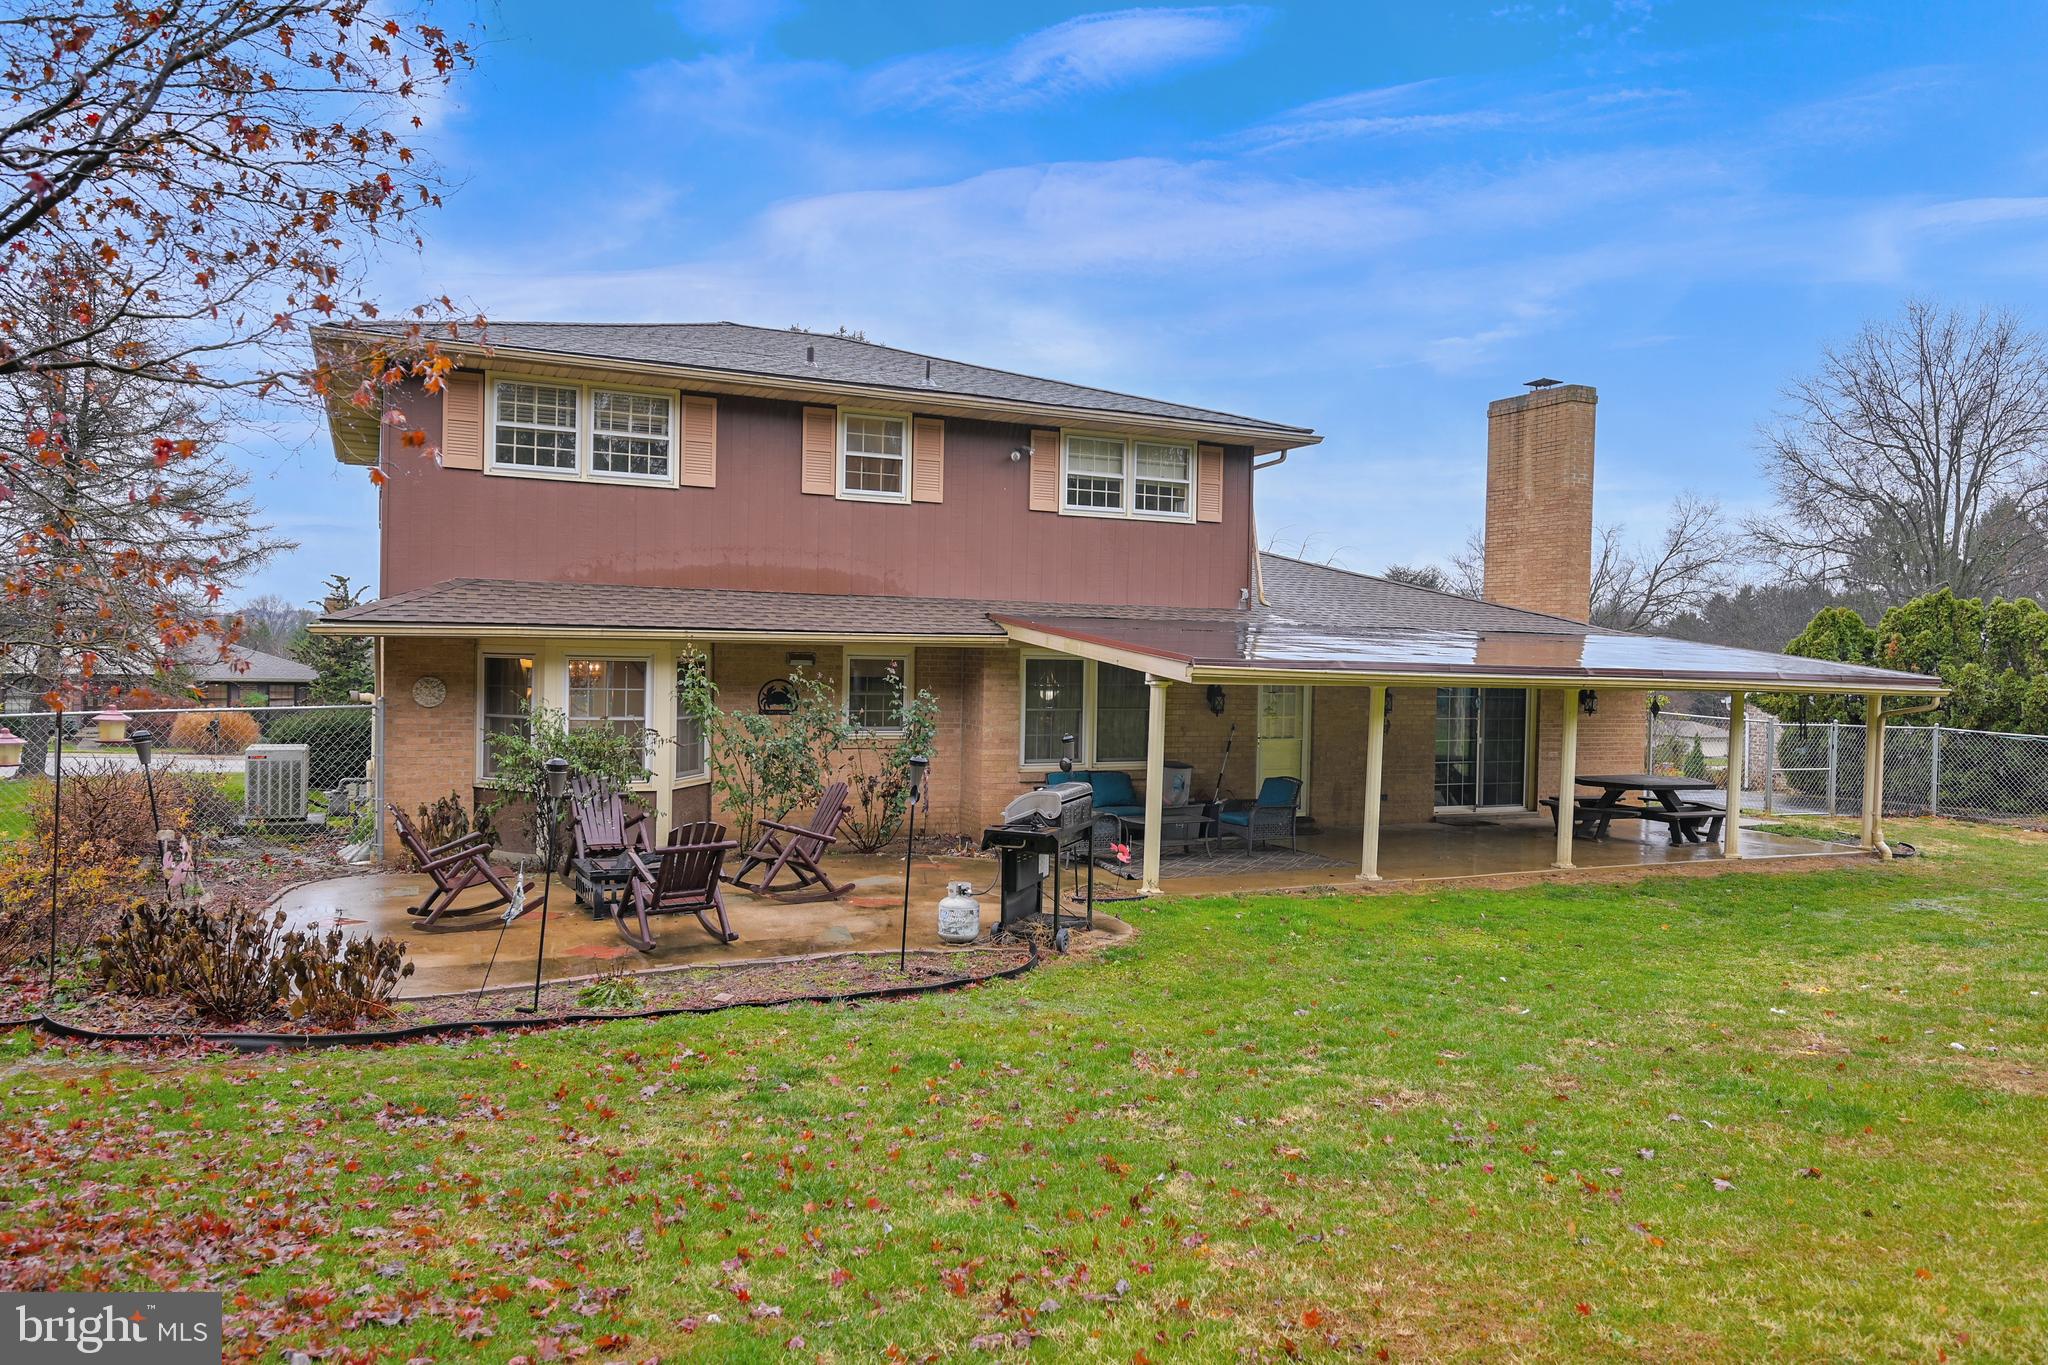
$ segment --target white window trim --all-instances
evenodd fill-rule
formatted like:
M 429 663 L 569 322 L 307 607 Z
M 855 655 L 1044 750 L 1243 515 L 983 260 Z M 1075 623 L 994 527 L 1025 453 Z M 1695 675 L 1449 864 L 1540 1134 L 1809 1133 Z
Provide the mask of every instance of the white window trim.
M 1083 699 L 1080 729 L 1076 733 L 1074 764 L 1077 769 L 1095 768 L 1135 772 L 1144 770 L 1146 757 L 1098 761 L 1096 754 L 1099 717 L 1099 665 L 1097 661 L 1046 649 L 1027 649 L 1020 651 L 1019 666 L 1018 756 L 1020 769 L 1033 772 L 1050 772 L 1058 769 L 1058 760 L 1033 760 L 1026 757 L 1024 750 L 1025 740 L 1024 712 L 1028 701 L 1028 666 L 1031 660 L 1047 658 L 1079 660 L 1083 670 Z
M 543 659 L 535 648 L 509 647 L 494 641 L 491 647 L 479 646 L 476 665 L 475 750 L 474 787 L 495 787 L 499 780 L 489 772 L 489 748 L 487 738 L 487 660 L 494 658 L 518 660 L 526 660 L 529 666 L 532 695 L 529 705 L 531 710 L 542 704 Z
M 680 770 L 679 713 L 675 718 L 679 730 L 671 735 L 669 747 L 673 750 L 670 760 L 670 782 L 672 787 L 679 788 L 706 785 L 711 781 L 710 767 L 711 737 L 707 732 L 704 737 L 705 764 L 702 769 L 687 773 Z M 679 711 L 674 676 L 674 663 L 678 661 L 683 648 L 679 646 L 672 657 L 670 676 L 667 680 L 671 708 Z M 715 683 L 715 665 L 712 647 L 699 645 L 697 651 L 703 659 L 705 669 Z
M 1059 508 L 1060 515 L 1120 520 L 1154 521 L 1178 524 L 1195 522 L 1198 493 L 1200 446 L 1193 438 L 1142 433 L 1126 430 L 1087 428 L 1063 428 L 1060 437 Z M 1077 506 L 1069 502 L 1069 457 L 1070 439 L 1075 437 L 1117 440 L 1123 444 L 1123 508 L 1106 509 Z M 1140 443 L 1185 446 L 1189 452 L 1187 511 L 1183 513 L 1146 512 L 1135 509 L 1137 476 L 1136 447 Z
M 490 476 L 535 479 L 546 481 L 617 484 L 638 487 L 678 487 L 682 449 L 683 396 L 679 390 L 605 382 L 589 382 L 525 372 L 492 370 L 485 373 L 484 473 Z M 496 458 L 498 425 L 496 391 L 499 382 L 531 383 L 577 391 L 576 470 L 531 469 L 499 464 Z M 667 475 L 660 476 L 594 470 L 594 403 L 591 395 L 596 391 L 664 397 L 669 403 L 669 455 Z
M 856 660 L 900 662 L 902 667 L 903 694 L 906 708 L 915 693 L 915 649 L 905 646 L 901 652 L 847 651 L 843 653 L 840 696 L 842 712 L 860 735 L 880 737 L 900 736 L 906 728 L 902 725 L 887 727 L 861 727 L 853 722 L 850 714 L 852 665 Z
M 642 762 L 650 771 L 651 776 L 633 785 L 635 790 L 652 789 L 660 783 L 650 750 L 655 744 L 655 707 L 658 695 L 656 683 L 656 659 L 651 654 L 627 652 L 623 653 L 578 648 L 572 645 L 563 649 L 560 654 L 562 685 L 560 708 L 565 729 L 573 723 L 571 708 L 573 685 L 570 674 L 570 666 L 576 662 L 631 662 L 644 664 L 642 714 L 643 743 L 649 747 L 643 750 Z
M 841 500 L 888 503 L 907 503 L 911 501 L 914 449 L 914 423 L 911 413 L 883 410 L 840 408 L 836 420 L 835 481 L 836 496 Z M 890 493 L 849 489 L 846 484 L 847 444 L 847 422 L 850 417 L 877 418 L 900 422 L 903 428 L 902 478 L 900 493 Z

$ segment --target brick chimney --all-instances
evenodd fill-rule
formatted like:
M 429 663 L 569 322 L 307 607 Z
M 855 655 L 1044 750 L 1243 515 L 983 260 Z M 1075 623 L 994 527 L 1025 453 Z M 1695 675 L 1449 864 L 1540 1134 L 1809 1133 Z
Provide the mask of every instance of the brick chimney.
M 1582 620 L 1589 619 L 1593 525 L 1594 421 L 1597 393 L 1588 385 L 1553 384 L 1489 404 L 1483 597 L 1490 602 Z

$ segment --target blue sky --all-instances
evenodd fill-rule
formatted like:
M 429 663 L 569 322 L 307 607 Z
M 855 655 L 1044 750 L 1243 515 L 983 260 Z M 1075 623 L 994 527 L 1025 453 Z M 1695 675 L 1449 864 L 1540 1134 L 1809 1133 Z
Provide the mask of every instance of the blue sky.
M 1762 509 L 1755 432 L 1821 345 L 1912 296 L 2016 309 L 2048 327 L 2048 7 L 2036 4 L 1400 3 L 1139 8 L 730 0 L 565 5 L 507 0 L 490 8 L 481 66 L 435 114 L 428 144 L 458 180 L 422 254 L 384 261 L 380 289 L 390 306 L 445 292 L 497 319 L 709 320 L 856 328 L 887 344 L 1314 426 L 1327 440 L 1261 480 L 1261 534 L 1364 569 L 1446 556 L 1480 518 L 1485 403 L 1542 374 L 1601 389 L 1597 517 L 1649 532 L 1679 489 L 1717 496 L 1736 514 Z M 374 582 L 376 517 L 368 482 L 311 440 L 249 448 L 258 499 L 301 548 L 248 586 L 303 600 L 334 569 Z

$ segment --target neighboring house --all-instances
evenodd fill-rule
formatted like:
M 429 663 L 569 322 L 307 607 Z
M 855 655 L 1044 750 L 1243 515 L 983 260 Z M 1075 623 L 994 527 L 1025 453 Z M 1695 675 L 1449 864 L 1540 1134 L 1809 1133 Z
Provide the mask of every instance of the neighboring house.
M 310 689 L 318 675 L 313 668 L 292 659 L 231 644 L 226 648 L 229 658 L 211 661 L 191 668 L 190 683 L 199 690 L 202 704 L 232 706 L 292 706 L 308 704 Z
M 1158 792 L 1167 759 L 1193 765 L 1197 797 L 1222 784 L 1241 797 L 1275 774 L 1302 778 L 1306 810 L 1326 828 L 1433 819 L 1441 812 L 1532 811 L 1562 771 L 1638 771 L 1644 763 L 1646 688 L 1939 694 L 1935 680 L 1589 627 L 1594 390 L 1562 385 L 1499 401 L 1489 411 L 1486 602 L 1257 552 L 1254 484 L 1319 436 L 1306 428 L 910 354 L 857 340 L 728 324 L 492 324 L 487 337 L 444 343 L 457 364 L 442 395 L 411 387 L 396 403 L 440 458 L 401 443 L 402 426 L 341 406 L 331 422 L 338 459 L 382 468 L 380 599 L 322 618 L 315 631 L 376 638 L 387 797 L 405 807 L 491 782 L 486 734 L 516 724 L 530 701 L 565 710 L 576 724 L 650 728 L 657 739 L 643 796 L 663 828 L 710 811 L 703 742 L 675 713 L 673 670 L 681 647 L 707 652 L 723 705 L 744 706 L 794 668 L 814 669 L 840 688 L 854 717 L 887 729 L 886 670 L 897 668 L 941 705 L 932 776 L 931 828 L 973 833 L 1055 769 L 1067 733 L 1079 767 L 1124 769 Z M 1366 832 L 1362 867 L 1375 867 L 1377 833 Z
M 94 677 L 95 697 L 117 696 L 123 705 L 203 705 L 245 707 L 306 705 L 318 673 L 299 661 L 236 645 L 227 645 L 225 658 L 217 657 L 214 647 L 195 648 L 186 656 L 192 660 L 173 682 L 152 678 L 127 678 L 103 672 Z M 0 709 L 8 712 L 39 710 L 43 705 L 32 685 L 15 678 L 5 690 Z M 125 695 L 131 689 L 143 695 L 132 700 Z M 196 698 L 181 689 L 196 691 Z

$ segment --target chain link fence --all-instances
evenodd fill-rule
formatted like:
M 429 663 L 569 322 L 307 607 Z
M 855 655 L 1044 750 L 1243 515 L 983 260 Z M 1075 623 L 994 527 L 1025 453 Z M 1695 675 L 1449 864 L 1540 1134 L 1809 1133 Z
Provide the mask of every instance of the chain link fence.
M 1728 790 L 1731 767 L 1746 808 L 1771 813 L 1852 815 L 1860 812 L 1863 801 L 1865 726 L 1860 723 L 1787 721 L 1768 716 L 1746 716 L 1743 739 L 1731 749 L 1727 718 L 1667 713 L 1652 717 L 1646 750 L 1653 773 L 1706 777 Z M 2031 820 L 2048 816 L 2048 736 L 1969 730 L 1933 725 L 1893 724 L 1886 731 L 1883 807 L 1888 814 Z
M 63 713 L 61 745 L 56 715 L 49 712 L 0 713 L 0 839 L 18 838 L 48 827 L 61 756 L 64 825 L 134 803 L 154 801 L 153 825 L 192 836 L 252 836 L 283 842 L 339 833 L 343 843 L 375 845 L 379 805 L 372 754 L 377 728 L 376 706 L 356 705 L 281 707 L 205 707 L 127 711 L 120 720 L 87 713 Z M 151 756 L 146 777 L 134 738 L 144 730 L 151 736 Z

